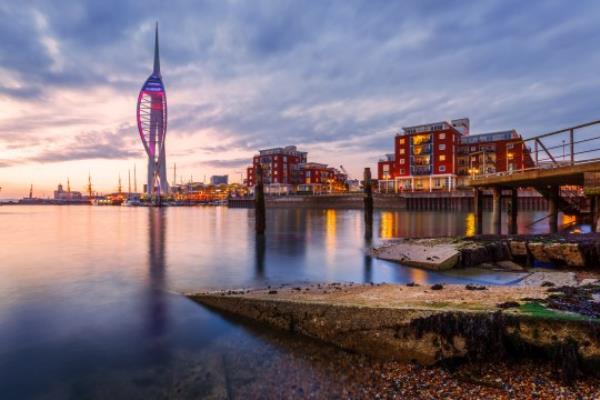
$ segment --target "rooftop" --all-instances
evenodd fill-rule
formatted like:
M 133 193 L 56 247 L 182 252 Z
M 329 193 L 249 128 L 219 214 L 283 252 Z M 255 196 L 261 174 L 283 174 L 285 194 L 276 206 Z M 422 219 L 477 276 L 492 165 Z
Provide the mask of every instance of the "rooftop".
M 473 143 L 488 142 L 504 140 L 517 139 L 520 137 L 514 129 L 510 130 L 500 131 L 484 133 L 474 135 L 464 136 L 460 138 L 460 143 Z

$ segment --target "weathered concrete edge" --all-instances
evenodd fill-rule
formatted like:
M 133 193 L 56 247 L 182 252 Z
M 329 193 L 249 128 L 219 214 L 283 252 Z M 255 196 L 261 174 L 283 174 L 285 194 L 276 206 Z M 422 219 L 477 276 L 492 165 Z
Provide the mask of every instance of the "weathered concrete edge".
M 569 351 L 573 359 L 570 368 L 580 368 L 597 373 L 600 362 L 600 324 L 590 321 L 575 321 L 555 320 L 504 312 L 421 309 L 414 308 L 406 309 L 333 304 L 282 299 L 268 300 L 210 293 L 189 295 L 191 299 L 211 308 L 264 324 L 274 328 L 297 333 L 331 344 L 343 349 L 379 358 L 406 361 L 417 361 L 422 364 L 429 365 L 448 359 L 459 358 L 501 357 L 507 355 L 526 356 L 530 353 L 542 354 L 555 363 L 565 363 L 556 356 Z M 514 354 L 516 350 L 524 354 Z

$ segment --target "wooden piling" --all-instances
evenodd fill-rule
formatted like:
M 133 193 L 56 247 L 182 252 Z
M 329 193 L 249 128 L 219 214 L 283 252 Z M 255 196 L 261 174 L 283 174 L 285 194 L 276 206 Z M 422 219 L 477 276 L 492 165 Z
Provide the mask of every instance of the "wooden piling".
M 263 235 L 266 228 L 266 224 L 265 220 L 266 214 L 265 200 L 264 191 L 263 174 L 262 166 L 259 163 L 256 168 L 256 174 L 255 197 L 255 229 L 257 235 Z
M 373 212 L 373 201 L 372 190 L 371 173 L 370 168 L 364 168 L 364 211 L 365 233 L 365 237 L 367 240 L 372 238 Z

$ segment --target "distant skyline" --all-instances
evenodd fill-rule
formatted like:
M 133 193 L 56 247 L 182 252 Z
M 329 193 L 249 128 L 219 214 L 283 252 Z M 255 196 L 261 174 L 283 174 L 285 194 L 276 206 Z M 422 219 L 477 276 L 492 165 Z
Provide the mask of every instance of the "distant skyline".
M 309 152 L 308 160 L 346 166 L 352 177 L 359 177 L 364 166 L 375 167 L 377 160 L 393 146 L 393 135 L 404 126 L 469 116 L 473 133 L 514 128 L 525 137 L 600 118 L 600 24 L 600 3 L 593 1 L 351 1 L 261 1 L 243 2 L 211 1 L 7 1 L 0 3 L 0 162 L 0 197 L 23 197 L 34 184 L 34 195 L 45 196 L 70 177 L 71 189 L 84 191 L 90 171 L 96 191 L 116 191 L 118 179 L 136 164 L 140 188 L 146 168 L 145 154 L 138 137 L 135 115 L 137 95 L 152 66 L 154 23 L 160 21 L 162 75 L 169 94 L 168 179 L 172 179 L 174 161 L 179 175 L 198 180 L 214 174 L 227 174 L 236 182 L 258 148 L 294 145 Z

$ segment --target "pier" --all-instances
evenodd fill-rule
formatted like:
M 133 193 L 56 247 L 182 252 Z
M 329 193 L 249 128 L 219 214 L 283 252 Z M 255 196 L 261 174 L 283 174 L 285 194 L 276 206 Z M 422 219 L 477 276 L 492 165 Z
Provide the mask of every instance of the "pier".
M 600 147 L 598 144 L 600 120 L 587 123 L 533 137 L 523 142 L 523 153 L 527 160 L 522 164 L 532 166 L 518 170 L 491 174 L 473 175 L 467 182 L 466 186 L 473 189 L 475 201 L 476 227 L 476 234 L 482 234 L 482 212 L 481 199 L 483 190 L 492 190 L 493 228 L 495 234 L 500 234 L 502 229 L 501 223 L 502 199 L 506 194 L 510 199 L 509 233 L 516 233 L 516 219 L 519 211 L 518 192 L 519 188 L 535 188 L 547 202 L 547 207 L 550 233 L 556 233 L 558 229 L 558 213 L 575 216 L 580 220 L 586 219 L 591 223 L 592 231 L 596 231 L 598 213 L 597 209 L 600 181 Z

